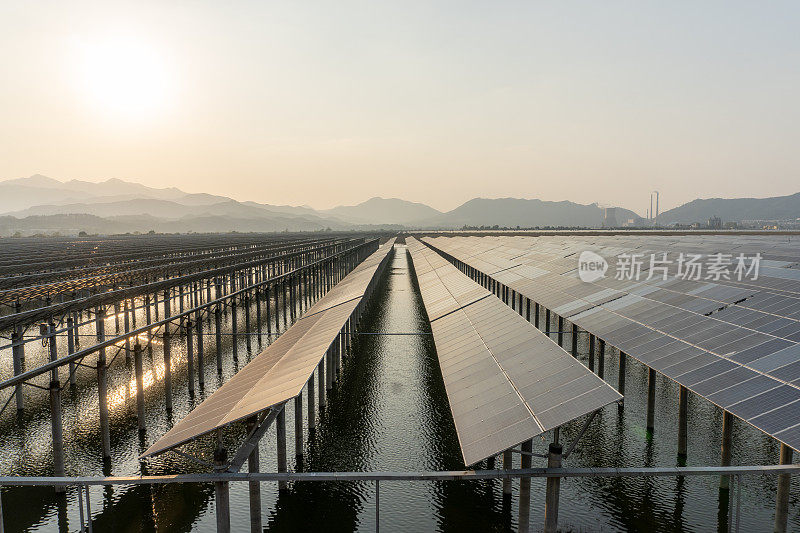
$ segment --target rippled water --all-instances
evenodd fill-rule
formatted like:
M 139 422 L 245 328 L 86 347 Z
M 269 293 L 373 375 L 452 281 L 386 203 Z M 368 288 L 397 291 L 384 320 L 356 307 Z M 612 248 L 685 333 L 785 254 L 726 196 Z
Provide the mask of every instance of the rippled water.
M 304 463 L 295 462 L 292 403 L 287 405 L 287 439 L 291 470 L 441 470 L 462 468 L 458 443 L 430 336 L 385 336 L 359 335 L 315 435 L 306 439 Z M 718 478 L 564 479 L 561 488 L 560 527 L 565 531 L 703 531 L 727 529 L 727 508 L 718 490 Z M 121 396 L 112 414 L 113 457 L 110 466 L 100 460 L 96 393 L 90 371 L 81 370 L 76 388 L 67 387 L 63 398 L 67 474 L 140 474 L 137 454 L 221 384 L 216 375 L 213 337 L 206 339 L 206 389 L 191 400 L 187 391 L 185 372 L 173 375 L 175 412 L 170 416 L 164 409 L 158 366 L 160 350 L 151 362 L 156 380 L 147 393 L 148 435 L 141 441 L 136 430 L 135 404 L 128 396 L 132 367 L 119 360 L 112 369 L 112 382 Z M 610 405 L 598 415 L 565 466 L 671 466 L 677 464 L 677 386 L 663 378 L 658 380 L 655 436 L 644 431 L 648 369 L 628 359 L 625 410 Z M 516 530 L 518 525 L 517 488 L 510 504 L 502 499 L 500 482 L 395 482 L 381 482 L 380 521 L 384 531 L 425 531 Z M 91 489 L 95 531 L 164 531 L 215 530 L 213 487 L 211 485 Z M 375 489 L 373 484 L 339 483 L 296 483 L 279 496 L 276 484 L 262 484 L 264 527 L 276 531 L 317 530 L 334 531 L 373 530 L 375 525 Z M 52 472 L 49 412 L 46 393 L 32 389 L 23 419 L 5 413 L 0 421 L 0 466 L 3 474 L 46 475 Z M 400 245 L 380 287 L 362 325 L 362 331 L 405 333 L 429 331 L 404 248 Z M 7 531 L 75 531 L 78 526 L 77 495 L 56 496 L 50 488 L 4 488 L 2 494 Z M 689 465 L 716 465 L 720 458 L 722 412 L 703 399 L 689 395 Z M 741 520 L 744 531 L 767 531 L 772 529 L 776 485 L 774 477 L 758 476 L 743 480 Z M 737 420 L 733 435 L 733 464 L 775 464 L 778 451 L 776 442 Z M 231 485 L 232 528 L 236 531 L 249 529 L 249 503 L 246 483 Z M 168 453 L 147 465 L 149 473 L 203 471 L 203 467 Z M 544 505 L 544 480 L 532 480 L 530 522 L 532 531 L 542 529 Z M 274 427 L 261 441 L 261 471 L 276 471 Z M 229 336 L 223 345 L 226 379 L 249 359 L 244 340 L 239 340 L 239 364 L 232 360 Z M 800 529 L 797 504 L 800 486 L 793 480 L 790 504 L 790 529 Z M 616 387 L 618 354 L 607 354 L 605 379 Z M 571 442 L 583 424 L 579 420 L 562 430 L 562 442 Z M 534 439 L 534 451 L 543 454 L 552 435 Z M 181 338 L 173 343 L 173 360 L 183 357 Z M 197 453 L 208 453 L 212 443 L 203 440 L 195 445 Z M 581 359 L 586 360 L 585 338 L 580 340 Z M 544 466 L 544 459 L 534 458 L 534 466 Z M 244 313 L 238 313 L 242 332 Z M 38 356 L 31 350 L 30 362 Z

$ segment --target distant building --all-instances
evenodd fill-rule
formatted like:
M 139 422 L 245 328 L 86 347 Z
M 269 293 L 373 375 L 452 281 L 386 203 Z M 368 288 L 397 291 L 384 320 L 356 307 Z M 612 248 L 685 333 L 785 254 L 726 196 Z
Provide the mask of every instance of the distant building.
M 744 228 L 759 229 L 797 230 L 800 229 L 800 219 L 793 218 L 791 219 L 769 220 L 742 220 L 739 226 Z
M 616 207 L 605 207 L 603 215 L 603 228 L 614 228 L 619 227 L 616 216 Z
M 714 216 L 708 219 L 708 228 L 711 229 L 722 229 L 723 227 L 722 219 L 720 217 Z

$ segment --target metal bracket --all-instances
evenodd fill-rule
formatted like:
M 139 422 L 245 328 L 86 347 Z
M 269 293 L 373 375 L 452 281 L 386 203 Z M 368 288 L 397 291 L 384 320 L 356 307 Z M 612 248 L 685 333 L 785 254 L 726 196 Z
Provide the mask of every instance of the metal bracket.
M 547 458 L 549 456 L 546 454 L 542 454 L 531 452 L 522 451 L 521 449 L 512 448 L 509 450 L 513 453 L 516 453 L 525 456 L 531 456 L 543 458 Z
M 262 417 L 260 421 L 247 437 L 245 441 L 240 447 L 233 459 L 229 463 L 226 470 L 228 472 L 234 473 L 239 471 L 252 452 L 258 445 L 259 442 L 279 413 L 283 409 L 285 404 L 281 404 L 272 408 Z
M 48 387 L 46 387 L 25 381 L 21 383 L 23 384 L 43 390 L 48 391 L 51 389 Z
M 577 436 L 572 443 L 563 454 L 562 456 L 565 460 L 569 456 L 577 444 L 588 428 L 590 424 L 595 417 L 599 411 L 599 409 L 594 411 L 586 421 L 583 427 L 580 432 Z

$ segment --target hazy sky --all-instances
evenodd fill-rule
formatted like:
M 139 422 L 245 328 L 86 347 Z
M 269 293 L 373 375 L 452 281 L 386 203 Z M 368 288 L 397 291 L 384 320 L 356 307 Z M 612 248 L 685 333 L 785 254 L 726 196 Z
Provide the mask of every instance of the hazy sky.
M 62 179 L 100 180 L 112 177 L 278 204 L 307 204 L 319 208 L 356 203 L 375 195 L 401 197 L 448 210 L 470 198 L 509 196 L 620 205 L 644 214 L 651 190 L 661 190 L 662 210 L 698 197 L 783 195 L 800 191 L 800 2 L 615 2 L 434 2 L 299 2 L 22 2 L 0 1 L 0 180 L 39 173 Z

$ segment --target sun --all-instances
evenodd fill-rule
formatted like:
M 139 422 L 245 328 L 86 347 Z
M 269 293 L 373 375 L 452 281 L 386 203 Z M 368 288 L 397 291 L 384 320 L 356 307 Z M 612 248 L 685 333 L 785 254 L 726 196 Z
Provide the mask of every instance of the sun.
M 78 84 L 82 94 L 92 106 L 115 118 L 146 118 L 163 112 L 167 105 L 172 88 L 171 77 L 163 56 L 157 49 L 148 43 L 129 38 L 117 37 L 107 37 L 102 39 L 79 42 L 78 49 Z

